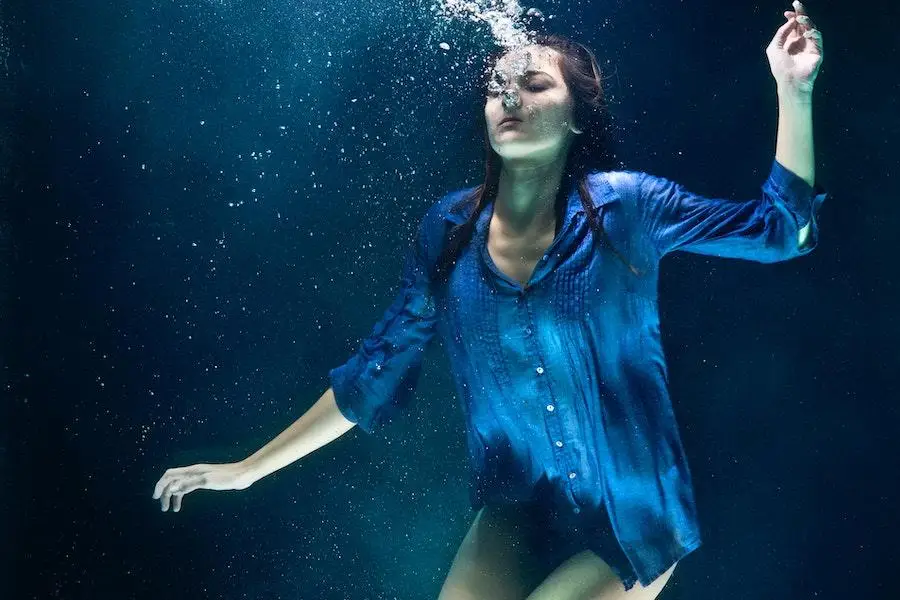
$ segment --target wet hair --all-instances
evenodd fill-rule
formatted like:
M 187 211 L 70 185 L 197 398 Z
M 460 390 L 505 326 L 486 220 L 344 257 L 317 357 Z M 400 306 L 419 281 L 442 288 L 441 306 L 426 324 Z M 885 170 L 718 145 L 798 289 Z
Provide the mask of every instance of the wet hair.
M 603 206 L 598 210 L 592 202 L 587 181 L 588 174 L 593 171 L 607 171 L 618 167 L 610 144 L 612 127 L 599 67 L 593 53 L 585 46 L 558 35 L 537 35 L 533 44 L 554 49 L 559 53 L 560 69 L 573 101 L 573 122 L 583 133 L 577 136 L 569 149 L 556 202 L 557 209 L 564 205 L 572 182 L 577 180 L 579 196 L 593 232 L 595 244 L 604 239 L 610 248 L 634 274 L 639 275 L 639 271 L 613 247 L 603 227 Z M 450 230 L 441 253 L 431 273 L 436 284 L 446 282 L 462 248 L 470 241 L 479 215 L 489 199 L 497 195 L 502 159 L 491 147 L 486 122 L 484 122 L 485 173 L 484 182 L 461 200 L 467 220 Z M 484 94 L 492 68 L 507 51 L 502 49 L 489 55 L 480 90 Z

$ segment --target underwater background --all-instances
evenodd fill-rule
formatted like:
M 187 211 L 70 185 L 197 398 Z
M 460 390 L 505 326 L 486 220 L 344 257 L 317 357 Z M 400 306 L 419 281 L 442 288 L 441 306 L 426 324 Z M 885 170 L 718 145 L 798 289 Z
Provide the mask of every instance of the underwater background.
M 181 513 L 162 513 L 150 494 L 164 469 L 201 462 L 232 462 L 248 456 L 301 415 L 328 388 L 328 370 L 346 361 L 394 297 L 403 254 L 425 209 L 450 190 L 477 185 L 483 176 L 482 91 L 476 85 L 482 57 L 496 46 L 487 25 L 441 13 L 437 0 L 299 0 L 1 1 L 0 6 L 0 282 L 2 353 L 0 598 L 434 599 L 474 514 L 468 508 L 465 433 L 443 352 L 432 345 L 414 402 L 378 436 L 353 431 L 242 492 L 198 492 L 187 496 Z M 806 8 L 824 35 L 825 57 L 814 98 L 818 181 L 833 195 L 822 209 L 820 246 L 807 258 L 769 265 L 677 253 L 661 265 L 660 304 L 671 391 L 697 494 L 704 545 L 679 564 L 661 599 L 898 599 L 900 559 L 900 268 L 897 264 L 900 115 L 897 6 L 809 1 Z M 789 2 L 653 1 L 535 2 L 544 15 L 532 25 L 588 44 L 604 69 L 622 167 L 671 178 L 700 194 L 739 198 L 756 196 L 774 157 L 777 97 L 764 52 Z

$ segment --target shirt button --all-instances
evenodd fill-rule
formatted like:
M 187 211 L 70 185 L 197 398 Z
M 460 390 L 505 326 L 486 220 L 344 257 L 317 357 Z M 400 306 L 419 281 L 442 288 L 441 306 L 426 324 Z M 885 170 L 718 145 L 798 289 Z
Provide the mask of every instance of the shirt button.
M 551 404 L 550 404 L 546 406 L 547 411 L 551 412 L 553 411 L 555 407 Z
M 529 335 L 532 333 L 532 329 L 529 327 L 528 326 L 525 330 L 525 333 Z
M 571 472 L 570 471 L 569 476 L 570 479 L 574 479 L 576 477 L 576 473 L 575 472 Z
M 563 442 L 561 441 L 556 441 L 555 443 L 557 447 L 561 447 L 563 446 Z
M 544 372 L 544 368 L 541 366 L 540 366 L 536 368 L 536 372 L 539 374 L 543 374 Z

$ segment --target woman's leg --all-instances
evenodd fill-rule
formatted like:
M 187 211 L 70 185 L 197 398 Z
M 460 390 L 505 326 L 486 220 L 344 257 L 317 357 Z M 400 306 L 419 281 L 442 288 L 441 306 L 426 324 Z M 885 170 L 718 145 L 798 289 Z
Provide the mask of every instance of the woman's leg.
M 645 588 L 638 581 L 630 590 L 626 591 L 622 582 L 607 564 L 596 554 L 588 549 L 571 557 L 556 569 L 528 596 L 526 600 L 654 600 L 662 590 L 674 571 L 676 564 Z
M 524 600 L 528 593 L 540 580 L 541 576 L 535 568 L 525 537 L 521 515 L 516 515 L 510 507 L 485 506 L 479 510 L 454 559 L 437 600 Z

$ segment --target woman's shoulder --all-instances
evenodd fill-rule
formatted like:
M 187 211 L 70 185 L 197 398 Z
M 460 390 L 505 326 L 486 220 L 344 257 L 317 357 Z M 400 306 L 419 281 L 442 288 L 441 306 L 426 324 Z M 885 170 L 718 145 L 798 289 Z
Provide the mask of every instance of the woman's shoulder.
M 588 177 L 589 181 L 595 184 L 601 184 L 603 181 L 617 187 L 633 185 L 642 179 L 648 177 L 648 173 L 642 171 L 631 169 L 619 169 L 615 170 L 598 171 L 596 170 L 588 173 Z
M 473 193 L 477 190 L 477 186 L 457 189 L 448 192 L 432 203 L 426 212 L 423 218 L 424 224 L 432 226 L 437 225 L 445 221 L 453 223 L 457 223 L 465 221 L 471 206 L 469 201 Z
M 636 200 L 639 192 L 641 181 L 648 175 L 644 172 L 633 170 L 621 169 L 623 170 L 593 171 L 589 172 L 587 176 L 588 185 L 592 196 L 597 204 L 603 204 L 615 200 L 627 202 Z

